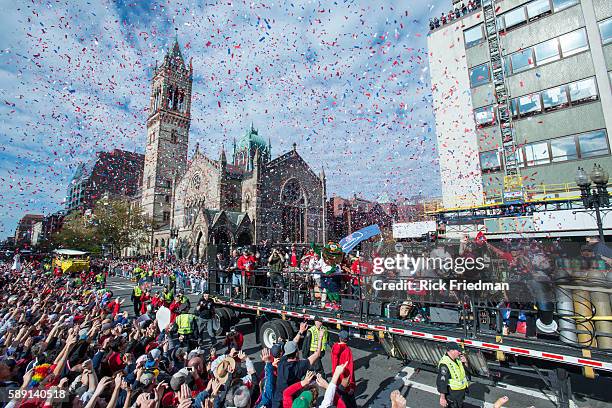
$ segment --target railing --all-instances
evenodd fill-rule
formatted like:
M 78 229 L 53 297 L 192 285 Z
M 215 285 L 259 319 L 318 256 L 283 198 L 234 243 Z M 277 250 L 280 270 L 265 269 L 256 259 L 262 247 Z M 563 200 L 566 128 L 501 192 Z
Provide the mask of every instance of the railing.
M 543 184 L 523 187 L 526 199 L 524 203 L 546 202 L 564 200 L 576 200 L 580 199 L 580 190 L 575 183 L 559 183 L 555 184 Z M 451 211 L 465 211 L 479 209 L 484 209 L 498 206 L 504 203 L 502 194 L 489 194 L 483 193 L 483 204 L 445 208 L 442 203 L 436 203 L 425 206 L 424 210 L 426 214 L 433 214 Z M 455 196 L 455 201 L 474 201 L 474 195 Z
M 555 281 L 527 274 L 521 278 L 520 286 L 524 291 L 525 298 L 512 299 L 512 304 L 506 301 L 508 294 L 497 290 L 482 291 L 476 293 L 463 290 L 409 290 L 390 290 L 388 285 L 412 280 L 411 276 L 374 275 L 357 277 L 353 275 L 318 276 L 310 272 L 295 270 L 276 272 L 257 270 L 247 279 L 242 275 L 241 285 L 232 284 L 232 274 L 211 270 L 209 290 L 213 296 L 277 307 L 295 308 L 322 314 L 340 314 L 347 318 L 356 318 L 361 322 L 374 324 L 384 322 L 419 327 L 424 330 L 450 332 L 461 338 L 476 338 L 484 336 L 506 336 L 535 344 L 545 344 L 612 351 L 611 283 L 604 278 L 611 269 L 583 270 L 579 260 L 567 260 L 567 266 L 557 268 Z M 505 261 L 493 259 L 487 276 L 490 281 L 508 281 L 511 273 Z M 321 287 L 322 279 L 332 279 L 338 287 L 339 298 L 334 301 L 326 300 Z M 546 314 L 558 328 L 542 337 L 536 323 L 539 319 L 546 320 Z M 450 278 L 435 274 L 430 278 L 433 282 Z M 376 281 L 383 279 L 387 289 L 382 289 Z M 556 260 L 560 266 L 564 262 Z

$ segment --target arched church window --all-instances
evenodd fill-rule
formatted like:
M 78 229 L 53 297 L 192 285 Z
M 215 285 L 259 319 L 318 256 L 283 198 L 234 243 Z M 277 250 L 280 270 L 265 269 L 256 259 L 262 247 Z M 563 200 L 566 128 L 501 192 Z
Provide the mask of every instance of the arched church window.
M 201 184 L 201 178 L 199 174 L 196 174 L 192 179 L 192 183 L 191 181 L 192 187 L 193 189 L 197 190 L 200 188 Z
M 171 132 L 171 141 L 172 143 L 176 143 L 178 142 L 177 131 L 174 129 L 172 129 Z
M 245 209 L 248 209 L 250 206 L 251 202 L 251 198 L 250 194 L 246 194 L 245 199 Z
M 165 240 L 163 239 L 161 239 L 161 247 L 164 248 L 165 246 Z
M 181 89 L 178 94 L 178 108 L 179 112 L 183 112 L 184 110 L 184 93 Z

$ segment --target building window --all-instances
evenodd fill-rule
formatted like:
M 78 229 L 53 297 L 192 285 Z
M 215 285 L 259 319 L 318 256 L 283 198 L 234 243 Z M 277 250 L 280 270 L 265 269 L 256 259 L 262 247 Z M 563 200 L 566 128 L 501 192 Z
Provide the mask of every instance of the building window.
M 534 47 L 535 55 L 535 59 L 538 65 L 540 65 L 560 59 L 560 54 L 559 50 L 558 39 L 555 38 L 548 41 L 539 44 Z
M 533 49 L 529 48 L 513 54 L 511 56 L 512 73 L 517 73 L 526 70 L 535 66 L 533 55 Z
M 514 99 L 513 98 L 510 102 L 510 111 L 513 118 L 518 118 L 518 98 Z
M 464 31 L 465 47 L 468 48 L 472 47 L 481 43 L 484 40 L 482 24 L 479 25 Z
M 584 80 L 579 81 L 569 84 L 569 90 L 570 98 L 572 105 L 590 101 L 597 100 L 598 96 L 597 90 L 594 78 L 589 78 Z
M 501 167 L 499 154 L 497 150 L 492 150 L 494 151 L 489 151 L 480 153 L 480 162 L 481 168 L 483 172 L 491 172 L 500 170 Z
M 526 95 L 518 98 L 519 115 L 526 116 L 536 114 L 541 112 L 541 106 L 539 94 L 535 93 L 536 94 Z
M 529 144 L 524 146 L 525 156 L 525 161 L 527 166 L 533 166 L 537 165 L 546 164 L 550 162 L 548 147 L 548 142 L 541 142 L 537 143 Z
M 551 12 L 551 9 L 549 0 L 537 0 L 527 4 L 527 11 L 528 17 L 530 21 L 538 18 Z
M 170 218 L 170 212 L 168 211 L 164 211 L 163 214 L 163 222 L 169 222 Z
M 165 203 L 170 203 L 170 195 L 165 195 L 164 199 L 165 201 Z
M 165 187 L 169 189 L 172 188 L 172 181 L 170 180 L 165 180 Z
M 607 136 L 605 130 L 600 130 L 578 135 L 578 142 L 580 150 L 580 157 L 583 159 L 609 154 L 609 147 L 607 141 Z
M 560 138 L 551 140 L 550 147 L 552 159 L 553 162 L 558 162 L 562 161 L 575 160 L 578 158 L 575 137 L 573 136 L 568 136 Z
M 471 87 L 476 87 L 490 82 L 489 66 L 487 63 L 471 68 L 469 72 Z
M 568 106 L 567 87 L 565 85 L 549 89 L 542 92 L 542 99 L 543 103 L 544 111 L 547 112 L 559 109 Z
M 147 181 L 147 188 L 151 188 L 151 176 L 148 176 Z
M 527 19 L 526 20 L 525 9 L 524 7 L 520 7 L 505 13 L 501 16 L 503 19 L 503 29 L 508 30 L 519 26 L 526 23 Z
M 588 49 L 588 45 L 585 28 L 577 30 L 564 35 L 560 37 L 560 41 L 562 53 L 564 57 L 570 56 L 585 50 Z
M 474 110 L 474 117 L 477 125 L 482 126 L 489 126 L 495 124 L 495 114 L 494 105 L 482 107 Z
M 175 129 L 172 129 L 171 132 L 171 142 L 176 144 L 178 141 L 177 133 Z
M 554 11 L 557 12 L 566 8 L 574 5 L 578 3 L 578 0 L 553 0 Z
M 602 41 L 602 44 L 605 45 L 612 42 L 612 17 L 599 23 L 599 28 Z

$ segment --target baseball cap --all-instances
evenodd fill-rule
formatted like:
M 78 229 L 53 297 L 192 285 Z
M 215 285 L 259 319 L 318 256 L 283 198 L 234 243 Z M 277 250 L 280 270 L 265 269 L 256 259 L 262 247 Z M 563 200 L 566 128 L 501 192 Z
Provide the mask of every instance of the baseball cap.
M 155 376 L 152 372 L 145 372 L 141 375 L 140 380 L 140 384 L 141 382 L 144 386 L 148 386 L 154 382 Z
M 153 349 L 149 352 L 150 358 L 156 360 L 160 358 L 162 354 L 162 353 L 159 349 L 155 348 L 156 349 Z
M 452 342 L 447 345 L 447 350 L 449 351 L 454 350 L 458 351 L 462 351 L 462 350 L 458 343 L 454 342 Z
M 349 338 L 349 334 L 348 331 L 344 330 L 341 330 L 338 335 L 340 340 L 347 340 Z
M 249 389 L 246 385 L 241 385 L 234 391 L 233 400 L 234 406 L 237 408 L 245 408 L 250 406 L 251 395 Z
M 271 356 L 275 358 L 280 358 L 282 354 L 283 350 L 283 347 L 281 343 L 276 343 L 271 347 L 270 352 Z
M 311 391 L 305 391 L 300 394 L 298 398 L 294 400 L 292 405 L 290 406 L 293 408 L 308 408 L 311 406 L 313 399 L 313 395 Z
M 288 355 L 294 353 L 298 350 L 298 348 L 297 344 L 293 341 L 289 341 L 285 343 L 284 348 L 284 354 Z

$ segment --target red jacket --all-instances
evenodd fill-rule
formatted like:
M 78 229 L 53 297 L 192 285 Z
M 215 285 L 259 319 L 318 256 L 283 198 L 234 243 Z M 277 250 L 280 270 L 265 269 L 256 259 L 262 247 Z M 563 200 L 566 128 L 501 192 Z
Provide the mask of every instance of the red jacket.
M 119 312 L 120 307 L 120 303 L 115 299 L 107 304 L 107 308 L 112 314 L 114 318 Z
M 245 255 L 241 255 L 243 256 L 240 256 L 237 262 L 237 266 L 239 270 L 243 272 L 245 276 L 249 277 L 252 275 L 252 271 L 256 268 L 256 263 L 257 261 L 255 257 L 251 255 L 249 256 Z
M 146 313 L 147 306 L 146 302 L 151 300 L 151 297 L 152 296 L 143 294 L 140 299 L 141 301 L 140 313 L 141 315 Z
M 243 333 L 237 332 L 233 339 L 237 347 L 237 350 L 241 350 L 243 345 L 244 339 Z M 232 341 L 230 338 L 226 337 L 225 342 L 225 347 L 229 347 Z
M 332 373 L 334 372 L 337 366 L 348 362 L 348 363 L 344 371 L 340 376 L 338 383 L 341 383 L 344 378 L 349 377 L 349 383 L 347 389 L 354 389 L 355 385 L 354 369 L 353 358 L 352 352 L 349 346 L 345 343 L 335 343 L 332 347 L 331 353 L 332 369 Z

